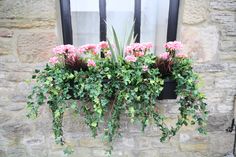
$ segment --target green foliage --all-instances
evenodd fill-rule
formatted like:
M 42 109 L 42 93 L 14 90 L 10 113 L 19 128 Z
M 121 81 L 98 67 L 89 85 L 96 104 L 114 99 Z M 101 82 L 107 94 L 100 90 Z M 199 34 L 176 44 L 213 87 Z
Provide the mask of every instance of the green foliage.
M 179 97 L 178 101 L 180 114 L 176 125 L 169 128 L 165 123 L 166 116 L 160 113 L 156 108 L 156 100 L 163 88 L 164 81 L 158 69 L 154 67 L 156 57 L 150 54 L 137 58 L 137 62 L 127 62 L 119 57 L 117 63 L 107 58 L 98 59 L 95 67 L 91 67 L 86 71 L 77 71 L 71 70 L 62 65 L 58 64 L 51 66 L 47 65 L 42 71 L 35 71 L 34 77 L 35 83 L 31 93 L 28 98 L 28 116 L 33 118 L 37 117 L 40 106 L 47 102 L 52 113 L 53 121 L 53 129 L 55 137 L 57 143 L 64 145 L 63 132 L 62 128 L 63 114 L 68 109 L 75 111 L 75 113 L 84 115 L 85 122 L 91 130 L 92 136 L 96 137 L 99 128 L 103 129 L 104 134 L 104 138 L 110 145 L 109 151 L 111 154 L 113 139 L 119 136 L 120 121 L 121 115 L 127 114 L 131 121 L 141 121 L 143 132 L 150 121 L 154 121 L 162 133 L 160 141 L 164 141 L 175 135 L 180 128 L 184 125 L 190 125 L 199 124 L 198 132 L 206 133 L 204 127 L 206 123 L 207 112 L 203 94 L 198 91 L 197 84 L 198 76 L 193 71 L 190 59 L 186 58 L 173 58 L 172 76 L 171 77 L 177 81 L 177 93 Z M 144 65 L 150 68 L 146 71 L 142 70 Z M 73 151 L 67 148 L 66 153 L 69 154 Z M 81 101 L 80 105 L 76 104 L 76 100 Z M 67 100 L 74 100 L 72 102 Z

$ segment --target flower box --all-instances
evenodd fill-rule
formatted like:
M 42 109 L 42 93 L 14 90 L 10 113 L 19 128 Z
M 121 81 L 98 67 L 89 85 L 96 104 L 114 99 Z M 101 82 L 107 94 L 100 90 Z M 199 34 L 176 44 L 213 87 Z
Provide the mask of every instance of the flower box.
M 176 89 L 177 83 L 175 80 L 171 80 L 167 79 L 165 81 L 164 79 L 164 84 L 163 89 L 158 97 L 158 100 L 171 99 L 176 99 L 177 97 Z
M 132 121 L 141 121 L 143 132 L 150 121 L 160 129 L 161 133 L 160 141 L 164 141 L 169 139 L 177 133 L 182 126 L 199 124 L 198 132 L 205 133 L 205 128 L 207 113 L 205 99 L 204 95 L 199 91 L 197 85 L 198 79 L 197 75 L 193 70 L 191 60 L 184 54 L 180 52 L 182 44 L 176 41 L 165 43 L 166 52 L 156 57 L 151 51 L 152 43 L 131 43 L 131 38 L 128 38 L 127 46 L 121 46 L 116 38 L 114 39 L 115 45 L 110 42 L 101 42 L 97 45 L 93 44 L 84 45 L 78 48 L 71 45 L 60 45 L 53 49 L 55 56 L 51 58 L 45 68 L 41 70 L 36 70 L 32 78 L 35 84 L 28 98 L 27 107 L 29 112 L 28 117 L 37 117 L 40 106 L 47 104 L 52 114 L 53 131 L 55 136 L 56 142 L 62 145 L 66 144 L 63 137 L 63 131 L 62 126 L 64 112 L 69 109 L 84 116 L 85 122 L 89 127 L 93 137 L 96 137 L 98 129 L 103 129 L 104 134 L 104 138 L 110 147 L 109 152 L 111 154 L 113 140 L 119 134 L 120 122 L 120 116 L 125 113 Z M 170 127 L 165 124 L 167 118 L 157 108 L 156 103 L 156 99 L 176 99 L 178 94 L 179 113 L 176 124 Z M 69 100 L 73 101 L 70 104 L 65 102 Z M 105 58 L 100 57 L 102 52 Z M 114 37 L 116 37 L 115 31 L 113 29 Z M 80 100 L 80 106 L 76 100 Z

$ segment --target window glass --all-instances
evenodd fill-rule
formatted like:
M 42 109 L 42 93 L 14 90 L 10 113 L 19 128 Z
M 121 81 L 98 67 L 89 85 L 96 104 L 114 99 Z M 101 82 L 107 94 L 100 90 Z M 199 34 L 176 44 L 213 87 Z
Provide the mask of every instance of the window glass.
M 156 55 L 164 51 L 164 49 L 162 46 L 166 41 L 168 20 L 169 4 L 169 0 L 141 0 L 141 35 L 140 42 L 152 42 L 154 46 L 153 50 Z M 99 0 L 70 0 L 71 2 L 72 30 L 73 28 L 73 44 L 77 46 L 89 43 L 99 43 L 100 26 L 99 9 Z M 111 24 L 114 27 L 118 34 L 118 36 L 122 43 L 124 42 L 124 38 L 129 35 L 128 34 L 133 23 L 134 17 L 134 4 L 135 0 L 106 0 L 106 8 L 108 28 L 107 29 L 107 37 L 110 38 L 112 37 L 112 32 L 110 28 Z
M 125 41 L 123 41 L 126 35 L 127 36 L 132 26 L 134 17 L 134 0 L 108 0 L 106 1 L 107 15 L 107 22 L 109 26 L 112 25 L 115 29 L 118 35 L 118 36 L 122 43 Z M 111 38 L 112 36 L 112 32 L 110 29 L 108 26 L 107 33 L 108 38 Z
M 156 55 L 164 51 L 164 48 L 161 46 L 166 42 L 167 30 L 168 19 L 169 5 L 169 0 L 142 0 L 141 7 L 141 42 L 147 42 L 149 41 L 153 43 L 153 49 Z
M 98 43 L 99 41 L 99 22 L 100 24 L 99 15 L 99 0 L 72 0 L 70 1 L 71 7 L 72 29 L 73 31 L 73 44 L 76 46 L 80 46 L 84 44 L 93 43 Z

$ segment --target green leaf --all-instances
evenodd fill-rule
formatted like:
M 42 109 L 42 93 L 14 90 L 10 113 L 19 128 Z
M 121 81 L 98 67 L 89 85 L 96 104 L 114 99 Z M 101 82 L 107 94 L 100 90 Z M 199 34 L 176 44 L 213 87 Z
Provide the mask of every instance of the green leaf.
M 95 121 L 91 123 L 92 128 L 93 127 L 97 127 L 97 122 Z
M 56 118 L 60 117 L 61 114 L 59 110 L 56 110 L 54 114 L 55 115 L 55 119 Z
M 130 45 L 133 40 L 134 32 L 134 24 L 136 23 L 133 23 L 133 24 L 130 31 L 127 41 L 126 45 Z
M 123 52 L 122 54 L 122 51 L 120 47 L 120 44 L 118 39 L 117 34 L 113 26 L 112 25 L 112 29 L 114 41 L 119 55 L 122 56 Z
M 110 41 L 108 40 L 110 39 L 107 39 L 110 49 L 110 50 L 112 54 L 112 58 L 111 56 L 113 63 L 117 63 L 117 57 L 115 52 Z

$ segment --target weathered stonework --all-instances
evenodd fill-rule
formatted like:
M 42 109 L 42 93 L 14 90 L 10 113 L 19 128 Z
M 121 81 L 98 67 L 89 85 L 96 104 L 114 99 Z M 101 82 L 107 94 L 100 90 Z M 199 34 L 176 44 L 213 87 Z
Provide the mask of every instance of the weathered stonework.
M 187 46 L 185 46 L 183 51 L 187 53 L 194 59 L 198 62 L 211 62 L 216 59 L 217 55 L 217 50 L 219 39 L 219 35 L 216 26 L 204 26 L 200 27 L 190 26 L 182 26 L 181 31 L 181 41 Z
M 208 0 L 185 0 L 184 3 L 183 12 L 184 10 L 183 19 L 183 23 L 190 24 L 197 24 L 202 22 L 206 20 L 208 15 L 208 9 L 207 11 L 208 4 L 207 6 Z
M 188 53 L 195 61 L 194 70 L 200 74 L 203 84 L 200 89 L 206 94 L 208 106 L 210 113 L 208 121 L 208 135 L 204 136 L 200 135 L 195 131 L 196 127 L 182 127 L 181 132 L 168 142 L 164 143 L 159 142 L 160 133 L 157 128 L 153 125 L 148 126 L 144 134 L 140 130 L 141 124 L 133 124 L 128 121 L 126 117 L 122 117 L 122 126 L 121 131 L 123 137 L 114 141 L 113 157 L 221 157 L 228 152 L 232 152 L 233 146 L 234 134 L 225 132 L 225 130 L 231 123 L 236 107 L 235 97 L 236 93 L 236 23 L 235 19 L 236 9 L 236 0 L 182 0 L 181 3 L 183 10 L 179 17 L 179 38 L 185 45 L 184 52 Z M 50 56 L 50 50 L 59 42 L 59 36 L 56 32 L 57 27 L 56 10 L 55 0 L 0 0 L 0 116 L 0 157 L 64 157 L 62 147 L 55 144 L 52 132 L 51 115 L 47 106 L 43 106 L 40 110 L 41 116 L 37 119 L 33 121 L 26 118 L 26 97 L 30 89 L 30 85 L 25 80 L 30 79 L 33 69 L 42 67 L 44 63 Z M 70 157 L 105 157 L 104 150 L 107 146 L 100 141 L 101 135 L 95 140 L 92 138 L 88 128 L 84 123 L 82 117 L 75 117 L 71 113 L 67 112 L 63 123 L 66 141 L 76 150 Z M 159 111 L 168 115 L 168 125 L 176 123 L 176 115 L 179 111 L 174 99 L 157 102 Z
M 18 35 L 17 44 L 17 50 L 19 57 L 20 61 L 24 63 L 41 62 L 42 62 L 49 58 L 52 47 L 56 44 L 56 37 L 54 32 L 41 32 L 39 33 L 23 33 Z

